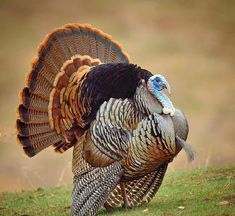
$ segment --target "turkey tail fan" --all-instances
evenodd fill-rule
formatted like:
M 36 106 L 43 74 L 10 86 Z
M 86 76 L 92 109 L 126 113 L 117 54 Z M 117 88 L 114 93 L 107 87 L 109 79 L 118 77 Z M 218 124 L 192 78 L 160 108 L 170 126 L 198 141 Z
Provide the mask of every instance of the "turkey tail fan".
M 125 186 L 127 197 L 131 205 L 132 206 L 136 206 L 142 204 L 143 202 L 147 202 L 147 203 L 151 201 L 157 192 L 159 188 L 160 187 L 164 177 L 168 166 L 168 162 L 165 162 L 164 164 L 160 166 L 157 170 L 148 174 L 137 180 L 130 181 L 125 183 Z M 105 209 L 109 209 L 123 206 L 124 202 L 123 203 L 123 198 L 121 194 L 121 189 L 119 185 L 112 191 L 104 205 Z
M 129 62 L 128 56 L 122 51 L 121 46 L 108 35 L 99 30 L 94 28 L 89 25 L 69 24 L 61 28 L 55 30 L 45 38 L 39 47 L 38 52 L 38 57 L 34 60 L 26 81 L 27 85 L 22 91 L 20 96 L 21 100 L 21 104 L 18 108 L 18 117 L 16 125 L 18 132 L 18 142 L 22 145 L 25 152 L 30 158 L 48 146 L 53 145 L 58 152 L 62 152 L 72 146 L 76 141 L 76 137 L 71 135 L 73 131 L 70 131 L 64 136 L 58 133 L 58 128 L 51 127 L 53 123 L 50 118 L 58 110 L 51 114 L 48 109 L 51 104 L 56 106 L 56 103 L 52 103 L 52 99 L 55 94 L 51 95 L 55 82 L 57 76 L 63 68 L 69 77 L 76 71 L 77 62 L 75 56 L 78 55 L 82 56 L 86 55 L 95 60 L 96 59 L 104 63 Z M 76 127 L 78 138 L 82 133 L 83 131 Z M 66 76 L 63 76 L 60 83 L 66 84 L 65 80 Z
M 116 162 L 108 166 L 101 168 L 99 167 L 89 172 L 85 173 L 81 175 L 75 175 L 73 186 L 72 199 L 72 215 L 95 215 L 100 207 L 104 204 L 109 195 L 119 182 L 123 173 L 123 169 L 121 163 L 122 162 Z

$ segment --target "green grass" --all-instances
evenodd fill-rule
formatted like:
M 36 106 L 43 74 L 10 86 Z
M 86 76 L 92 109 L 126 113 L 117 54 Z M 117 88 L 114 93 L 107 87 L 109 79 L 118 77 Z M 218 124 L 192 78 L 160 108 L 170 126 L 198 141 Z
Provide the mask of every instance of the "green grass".
M 220 168 L 198 169 L 191 171 L 185 171 L 169 172 L 166 176 L 165 180 L 157 195 L 151 203 L 147 205 L 143 205 L 130 210 L 116 209 L 110 212 L 106 212 L 103 208 L 100 212 L 100 215 L 110 215 L 115 216 L 127 214 L 131 216 L 146 215 L 197 215 L 235 215 L 235 167 L 227 167 L 225 168 Z M 32 191 L 24 191 L 20 193 L 4 193 L 0 195 L 0 215 L 66 215 L 70 215 L 71 191 L 71 186 L 63 186 L 65 187 L 60 187 L 45 189 L 39 189 Z

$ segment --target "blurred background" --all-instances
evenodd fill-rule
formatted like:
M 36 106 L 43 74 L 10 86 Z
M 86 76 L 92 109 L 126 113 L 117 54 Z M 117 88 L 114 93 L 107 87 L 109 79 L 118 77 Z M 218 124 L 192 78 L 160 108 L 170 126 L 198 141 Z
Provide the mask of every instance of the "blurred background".
M 47 33 L 55 28 L 71 22 L 89 23 L 109 34 L 121 43 L 125 51 L 129 53 L 132 62 L 154 73 L 160 73 L 166 76 L 171 85 L 173 94 L 172 99 L 175 105 L 184 110 L 190 125 L 190 132 L 188 141 L 197 152 L 196 160 L 189 164 L 183 150 L 170 166 L 169 170 L 190 169 L 211 166 L 221 166 L 235 164 L 235 99 L 234 95 L 235 89 L 235 1 L 226 1 L 214 0 L 196 1 L 192 0 L 166 1 L 140 1 L 136 0 L 102 1 L 77 1 L 15 0 L 0 0 L 0 74 L 0 191 L 18 191 L 72 183 L 71 161 L 72 149 L 61 155 L 54 153 L 51 147 L 33 158 L 26 158 L 16 141 L 15 123 L 16 117 L 16 109 L 19 103 L 18 94 L 25 84 L 25 77 L 29 70 L 32 59 L 37 55 L 37 47 Z

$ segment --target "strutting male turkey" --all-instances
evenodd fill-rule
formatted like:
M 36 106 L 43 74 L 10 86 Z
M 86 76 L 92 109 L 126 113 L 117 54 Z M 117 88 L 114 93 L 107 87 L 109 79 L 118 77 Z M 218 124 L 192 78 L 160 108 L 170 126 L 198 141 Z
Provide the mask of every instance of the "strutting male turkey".
M 19 142 L 28 156 L 32 157 L 49 146 L 53 146 L 56 152 L 63 152 L 73 146 L 73 158 L 74 186 L 72 194 L 72 215 L 95 215 L 101 206 L 108 209 L 121 206 L 132 207 L 144 202 L 150 202 L 161 185 L 169 162 L 171 162 L 183 147 L 191 160 L 194 153 L 185 141 L 188 134 L 188 124 L 186 118 L 179 109 L 175 109 L 171 101 L 161 90 L 166 89 L 170 91 L 170 85 L 163 76 L 154 74 L 130 62 L 128 55 L 122 50 L 121 46 L 108 35 L 99 30 L 88 25 L 74 24 L 69 24 L 55 30 L 45 38 L 38 50 L 38 56 L 34 61 L 28 77 L 26 86 L 21 93 L 21 103 L 18 108 L 18 114 L 17 125 Z

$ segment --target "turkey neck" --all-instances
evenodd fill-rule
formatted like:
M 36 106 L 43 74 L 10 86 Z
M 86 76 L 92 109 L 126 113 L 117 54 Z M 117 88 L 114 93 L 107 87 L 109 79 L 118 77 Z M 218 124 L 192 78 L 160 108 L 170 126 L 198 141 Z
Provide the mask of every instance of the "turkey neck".
M 158 113 L 158 114 L 162 113 L 162 108 L 163 108 L 159 101 L 155 98 L 152 95 L 147 88 L 147 86 L 144 81 L 137 87 L 134 97 L 134 103 L 137 109 L 143 113 L 147 115 L 153 114 L 154 113 Z

